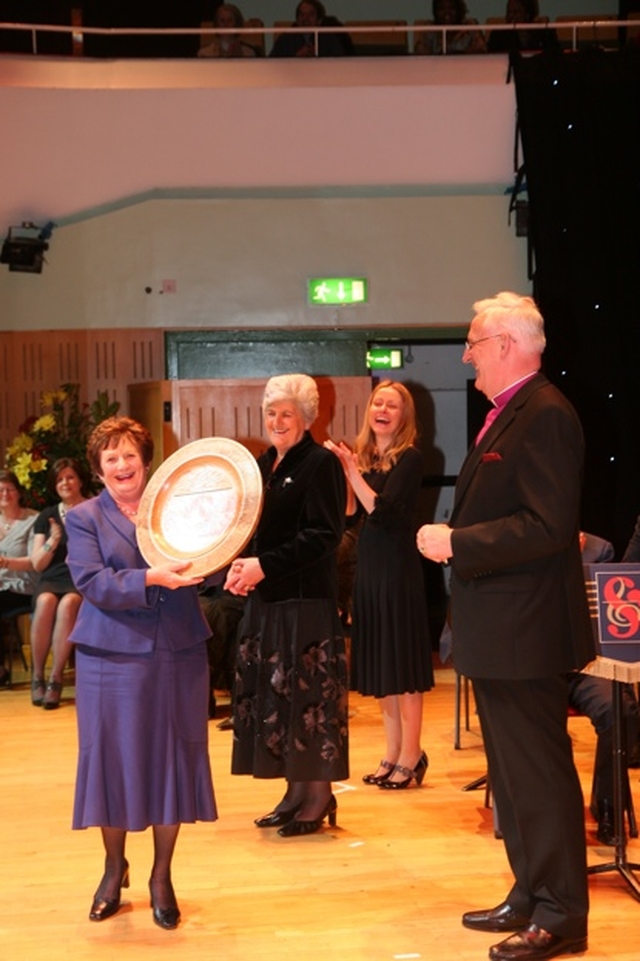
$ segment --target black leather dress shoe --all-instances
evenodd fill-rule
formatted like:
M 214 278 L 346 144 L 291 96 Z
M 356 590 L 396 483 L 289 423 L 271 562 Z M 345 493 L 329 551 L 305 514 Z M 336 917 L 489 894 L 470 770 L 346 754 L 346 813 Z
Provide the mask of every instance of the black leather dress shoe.
M 297 805 L 294 808 L 286 810 L 275 810 L 265 815 L 254 820 L 255 825 L 260 828 L 281 827 L 293 820 L 301 805 Z
M 91 907 L 89 915 L 90 920 L 99 922 L 108 919 L 118 912 L 121 904 L 120 898 L 116 899 L 106 899 L 97 896 L 94 900 Z
M 598 826 L 596 834 L 597 839 L 600 844 L 610 846 L 615 845 L 614 817 L 612 804 L 606 800 L 598 803 L 597 809 L 598 815 Z
M 119 889 L 117 898 L 110 899 L 102 896 L 98 891 L 94 897 L 89 914 L 89 919 L 93 921 L 100 922 L 105 920 L 117 913 L 121 905 L 120 894 Z M 124 887 L 128 888 L 130 883 L 129 876 L 129 864 L 125 858 L 124 863 L 123 872 L 120 884 L 120 888 Z
M 527 927 L 530 922 L 528 917 L 518 914 L 506 901 L 493 908 L 482 911 L 468 912 L 462 915 L 462 924 L 466 927 L 476 930 L 495 932 L 504 932 L 517 931 Z
M 541 961 L 558 955 L 583 952 L 587 950 L 587 937 L 577 938 L 566 938 L 551 933 L 539 927 L 535 924 L 529 924 L 525 929 L 513 934 L 502 942 L 489 948 L 489 956 L 492 961 Z

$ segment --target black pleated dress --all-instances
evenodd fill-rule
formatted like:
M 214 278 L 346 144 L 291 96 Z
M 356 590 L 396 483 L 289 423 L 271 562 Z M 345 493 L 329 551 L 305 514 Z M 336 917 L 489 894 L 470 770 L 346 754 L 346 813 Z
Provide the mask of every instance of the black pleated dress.
M 377 494 L 374 510 L 364 518 L 359 538 L 354 591 L 352 645 L 351 687 L 364 695 L 382 696 L 425 691 L 434 686 L 425 589 L 420 556 L 416 547 L 416 507 L 422 479 L 422 457 L 416 448 L 408 448 L 389 472 L 371 471 L 363 476 Z

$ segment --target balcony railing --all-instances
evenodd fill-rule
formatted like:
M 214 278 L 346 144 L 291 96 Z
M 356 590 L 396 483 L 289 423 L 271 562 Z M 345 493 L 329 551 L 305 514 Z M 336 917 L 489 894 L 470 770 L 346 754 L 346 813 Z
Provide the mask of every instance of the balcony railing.
M 30 36 L 30 51 L 20 50 L 39 56 L 38 39 L 40 35 L 68 35 L 73 56 L 84 56 L 84 38 L 94 36 L 112 39 L 126 37 L 204 37 L 238 35 L 246 39 L 259 37 L 263 53 L 274 37 L 282 33 L 312 35 L 315 55 L 319 55 L 319 39 L 322 34 L 349 34 L 354 42 L 356 55 L 375 47 L 378 54 L 412 52 L 417 38 L 429 34 L 440 34 L 442 53 L 447 53 L 449 37 L 454 34 L 468 32 L 489 34 L 494 31 L 511 32 L 519 30 L 547 32 L 554 31 L 561 48 L 575 51 L 586 46 L 600 46 L 606 49 L 620 49 L 626 45 L 640 44 L 640 12 L 625 20 L 614 17 L 572 19 L 568 17 L 560 17 L 553 21 L 518 24 L 496 22 L 459 25 L 438 25 L 420 20 L 412 24 L 404 21 L 390 22 L 347 22 L 342 26 L 300 27 L 277 24 L 270 26 L 254 21 L 244 28 L 219 29 L 208 23 L 195 27 L 154 28 L 150 27 L 97 27 L 83 25 L 80 10 L 72 12 L 72 23 L 68 25 L 0 22 L 0 31 Z M 19 51 L 0 50 L 0 55 Z

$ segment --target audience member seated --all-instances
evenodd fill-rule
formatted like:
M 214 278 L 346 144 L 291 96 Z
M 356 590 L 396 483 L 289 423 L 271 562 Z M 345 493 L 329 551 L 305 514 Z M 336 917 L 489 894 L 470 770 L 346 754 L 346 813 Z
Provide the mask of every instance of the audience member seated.
M 504 52 L 513 53 L 519 51 L 551 50 L 558 47 L 557 35 L 554 29 L 536 30 L 520 26 L 511 30 L 491 30 L 488 41 L 488 49 L 489 53 Z M 507 23 L 522 25 L 539 21 L 539 11 L 538 0 L 507 0 L 505 19 Z
M 22 497 L 23 491 L 15 474 L 7 470 L 0 470 L 0 616 L 8 614 L 13 610 L 30 602 L 35 583 L 35 577 L 30 556 L 33 539 L 33 529 L 37 516 L 37 512 L 23 506 Z M 7 687 L 11 675 L 4 665 L 4 648 L 0 636 L 0 687 Z
M 258 54 L 255 48 L 244 41 L 242 35 L 236 34 L 214 34 L 208 44 L 202 46 L 198 51 L 198 57 L 222 58 L 255 58 Z M 213 24 L 216 29 L 242 29 L 246 25 L 243 16 L 239 8 L 234 4 L 222 3 L 215 12 Z
M 613 695 L 612 682 L 606 679 L 576 672 L 569 675 L 569 707 L 589 718 L 597 734 L 597 743 L 594 767 L 593 794 L 590 804 L 591 812 L 598 824 L 597 838 L 600 843 L 609 845 L 614 843 L 613 804 Z M 584 564 L 611 563 L 614 559 L 614 548 L 610 542 L 594 535 L 581 532 L 580 541 Z M 625 687 L 623 691 L 623 709 L 625 724 L 626 744 L 630 747 L 636 744 L 640 730 L 640 710 L 631 688 Z
M 628 563 L 636 563 L 640 562 L 640 515 L 639 515 L 632 535 L 626 548 L 623 556 L 622 561 Z
M 315 57 L 315 34 L 311 33 L 282 33 L 276 40 L 270 54 L 271 57 Z M 336 17 L 327 17 L 323 4 L 317 0 L 300 0 L 296 9 L 296 19 L 292 26 L 312 28 L 320 26 L 343 26 Z M 318 57 L 339 57 L 353 54 L 353 44 L 348 33 L 319 33 L 318 38 Z
M 63 673 L 73 647 L 68 639 L 75 622 L 81 599 L 73 583 L 67 564 L 67 539 L 65 521 L 68 511 L 86 499 L 86 477 L 82 466 L 73 458 L 60 458 L 53 463 L 48 475 L 48 487 L 59 499 L 59 503 L 40 512 L 34 526 L 34 537 L 31 559 L 37 578 L 33 596 L 33 619 L 30 633 L 32 657 L 31 699 L 34 706 L 43 706 L 46 710 L 58 709 L 63 685 Z M 50 649 L 53 655 L 49 679 L 45 686 L 45 666 Z
M 226 571 L 208 578 L 199 591 L 200 605 L 211 630 L 211 635 L 207 643 L 210 679 L 209 717 L 213 719 L 216 715 L 216 690 L 232 691 L 235 669 L 237 629 L 244 609 L 245 598 L 231 594 L 223 589 Z M 228 726 L 223 723 L 221 727 Z
M 465 0 L 433 0 L 432 8 L 434 24 L 444 26 L 478 24 L 477 19 L 468 16 Z M 482 31 L 446 31 L 446 53 L 451 54 L 486 53 L 486 41 Z M 434 55 L 443 53 L 443 34 L 439 31 L 427 31 L 420 34 L 417 38 L 414 47 L 414 53 L 422 55 Z

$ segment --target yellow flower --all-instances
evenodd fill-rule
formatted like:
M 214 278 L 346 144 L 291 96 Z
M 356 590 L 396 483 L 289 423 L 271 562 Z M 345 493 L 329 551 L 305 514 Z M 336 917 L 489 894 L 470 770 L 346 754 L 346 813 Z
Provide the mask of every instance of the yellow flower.
M 56 427 L 56 419 L 52 414 L 48 413 L 41 416 L 34 424 L 32 429 L 34 433 L 40 432 L 45 433 L 53 431 Z
M 57 405 L 62 405 L 67 398 L 67 394 L 64 390 L 60 389 L 56 391 L 43 392 L 41 396 L 41 405 L 43 409 L 50 409 Z
M 31 450 L 33 446 L 33 439 L 28 433 L 21 433 L 16 436 L 11 444 L 7 447 L 6 456 L 7 462 L 12 461 L 16 458 L 23 452 L 27 452 Z
M 12 469 L 21 485 L 26 489 L 31 489 L 31 475 L 33 464 L 31 456 L 28 452 L 23 452 L 15 459 L 12 465 Z

